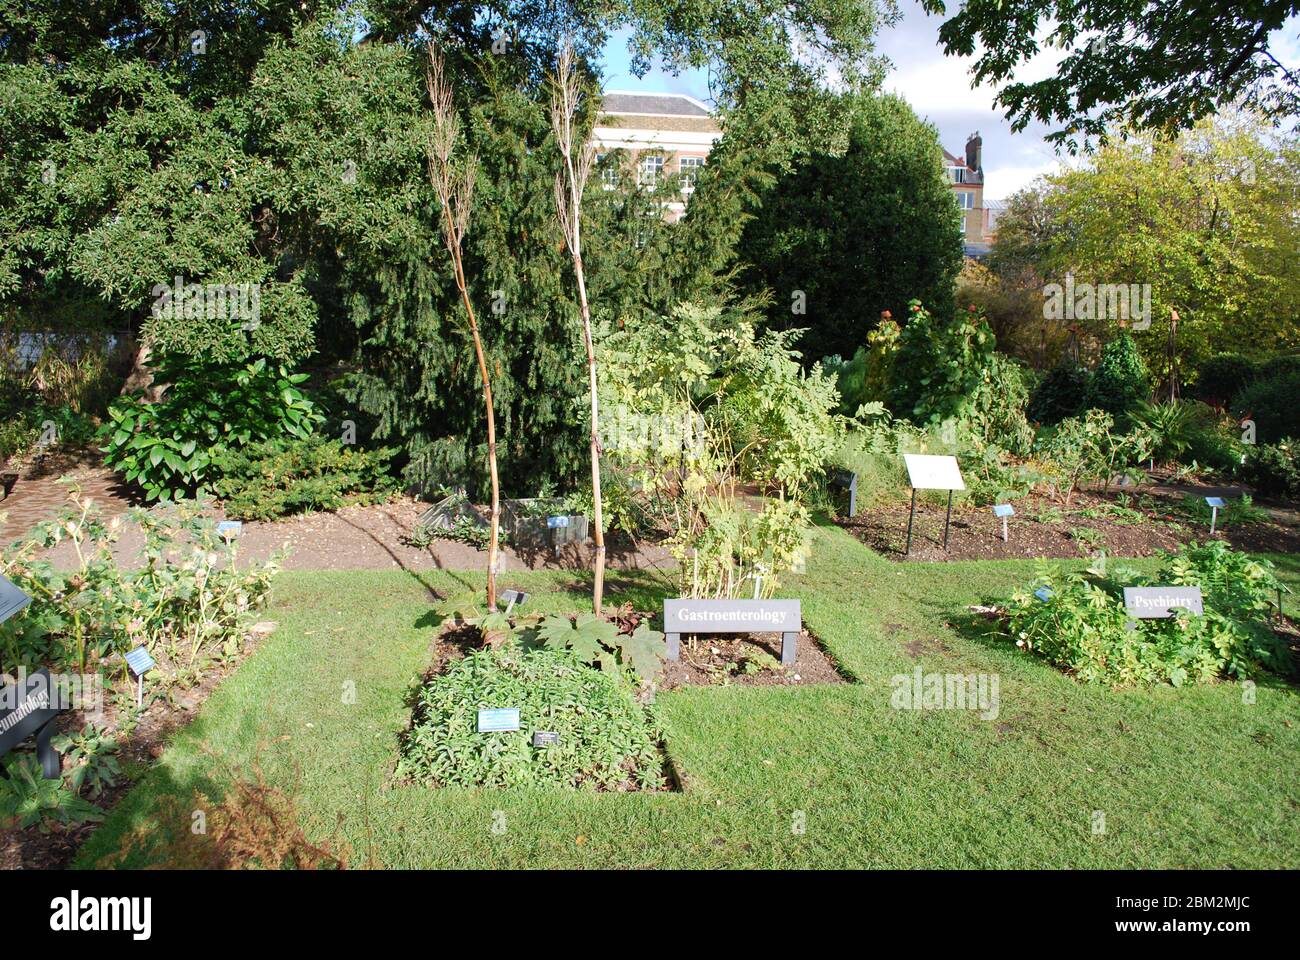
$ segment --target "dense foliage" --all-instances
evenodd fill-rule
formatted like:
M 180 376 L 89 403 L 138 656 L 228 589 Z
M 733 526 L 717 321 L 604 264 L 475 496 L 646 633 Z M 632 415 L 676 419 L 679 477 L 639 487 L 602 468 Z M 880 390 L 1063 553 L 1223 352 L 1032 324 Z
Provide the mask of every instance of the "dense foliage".
M 411 726 L 404 736 L 396 776 L 422 785 L 508 787 L 546 785 L 604 790 L 655 789 L 662 785 L 659 737 L 653 715 L 635 699 L 634 687 L 607 673 L 591 669 L 572 654 L 507 646 L 472 653 L 425 682 L 418 692 Z M 508 705 L 520 708 L 519 731 L 478 733 L 477 710 Z M 541 747 L 532 746 L 532 733 L 539 731 L 555 732 L 559 743 Z
M 1300 437 L 1300 369 L 1271 378 L 1257 380 L 1244 387 L 1235 397 L 1232 405 L 1234 412 L 1255 422 L 1258 442 L 1276 442 L 1286 438 Z
M 773 595 L 781 575 L 806 555 L 807 499 L 840 442 L 843 426 L 835 411 L 839 401 L 833 379 L 817 365 L 804 371 L 790 347 L 792 332 L 756 332 L 752 318 L 740 312 L 684 303 L 669 317 L 635 319 L 601 337 L 603 418 L 600 436 L 615 490 L 633 488 L 646 524 L 666 537 L 680 564 L 680 587 L 685 596 Z M 737 499 L 741 485 L 754 485 L 769 494 L 760 511 L 751 510 Z
M 388 450 L 366 451 L 344 445 L 340 440 L 328 440 L 314 434 L 304 438 L 269 440 L 224 453 L 213 464 L 219 478 L 212 487 L 222 501 L 226 515 L 235 519 L 268 520 L 304 512 L 336 510 L 344 505 L 378 503 L 395 491 L 396 484 L 387 471 Z
M 1039 0 L 999 0 L 995 3 L 962 3 L 940 27 L 940 39 L 949 55 L 977 56 L 971 72 L 976 80 L 1000 89 L 996 99 L 1018 131 L 1032 121 L 1061 124 L 1048 138 L 1075 147 L 1120 122 L 1166 133 L 1185 127 L 1216 110 L 1247 103 L 1279 117 L 1293 116 L 1300 101 L 1300 85 L 1271 48 L 1296 10 L 1295 0 L 1267 0 L 1257 3 L 1189 8 L 1178 0 L 1081 0 L 1069 3 L 1044 3 Z M 1063 57 L 1052 57 L 1054 73 L 1031 81 L 1016 75 L 1020 67 L 1041 52 L 1045 34 L 1048 45 L 1063 50 Z M 926 11 L 942 14 L 949 12 L 944 0 L 924 0 Z
M 954 281 L 961 265 L 963 228 L 942 163 L 942 153 L 934 126 L 921 120 L 907 103 L 896 96 L 874 96 L 852 100 L 847 150 L 812 152 L 761 194 L 761 206 L 746 226 L 739 250 L 748 284 L 773 292 L 769 321 L 780 329 L 804 328 L 799 345 L 809 356 L 848 355 L 858 348 L 886 308 L 901 317 L 909 301 L 917 298 L 944 316 L 951 312 Z
M 1268 603 L 1278 586 L 1269 564 L 1231 550 L 1223 541 L 1212 541 L 1202 546 L 1193 545 L 1166 557 L 1156 577 L 1144 577 L 1126 568 L 1096 565 L 1084 574 L 1043 573 L 1028 591 L 1015 594 L 1007 604 L 1005 632 L 1016 645 L 1070 671 L 1081 680 L 1119 685 L 1166 682 L 1176 685 L 1208 682 L 1226 674 L 1240 678 L 1254 677 L 1263 669 L 1289 673 L 1292 668 L 1288 650 L 1267 625 Z M 1133 619 L 1125 612 L 1123 586 L 1200 586 L 1204 616 L 1180 615 L 1162 619 Z
M 178 358 L 164 367 L 161 375 L 168 385 L 160 402 L 150 402 L 139 395 L 124 397 L 113 403 L 105 429 L 105 462 L 121 472 L 127 481 L 139 485 L 149 500 L 176 499 L 208 489 L 220 474 L 219 462 L 231 452 L 244 446 L 288 437 L 305 438 L 323 417 L 299 387 L 308 378 L 260 359 L 244 366 L 216 365 L 200 360 Z
M 1128 333 L 1122 333 L 1106 344 L 1088 385 L 1086 404 L 1089 408 L 1101 410 L 1111 414 L 1122 426 L 1128 424 L 1136 410 L 1151 397 L 1150 375 L 1134 340 Z
M 203 513 L 203 504 L 188 500 L 167 511 L 133 511 L 127 522 L 140 525 L 144 541 L 138 564 L 114 555 L 113 547 L 126 526 L 120 517 L 105 522 L 93 502 L 73 490 L 67 508 L 58 519 L 38 524 L 31 538 L 16 542 L 0 556 L 0 571 L 33 599 L 31 605 L 0 625 L 0 669 L 52 667 L 83 673 L 141 644 L 147 647 L 169 677 L 194 677 L 211 660 L 230 657 L 241 648 L 249 615 L 267 599 L 272 580 L 279 569 L 279 556 L 242 570 L 236 563 L 236 547 L 216 534 L 216 523 Z M 73 543 L 77 562 L 73 570 L 57 568 L 40 553 L 64 540 Z

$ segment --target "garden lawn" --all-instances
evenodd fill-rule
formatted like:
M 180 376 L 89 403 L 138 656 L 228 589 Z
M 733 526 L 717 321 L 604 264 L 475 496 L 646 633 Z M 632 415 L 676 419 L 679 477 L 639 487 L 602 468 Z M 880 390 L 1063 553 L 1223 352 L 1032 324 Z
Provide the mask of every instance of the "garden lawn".
M 294 795 L 311 837 L 344 837 L 354 850 L 353 862 L 398 867 L 1300 867 L 1300 692 L 1276 680 L 1261 680 L 1253 706 L 1236 684 L 1117 691 L 1077 684 L 1049 665 L 968 628 L 967 604 L 1008 593 L 1033 577 L 1033 562 L 997 561 L 924 565 L 886 562 L 839 529 L 819 528 L 806 576 L 791 578 L 785 594 L 803 597 L 804 618 L 854 682 L 835 686 L 688 688 L 658 698 L 668 751 L 686 786 L 683 793 L 600 794 L 552 789 L 498 791 L 391 786 L 398 734 L 409 720 L 404 695 L 427 665 L 434 632 L 429 591 L 446 594 L 480 582 L 474 573 L 285 573 L 270 614 L 281 627 L 207 702 L 196 719 L 83 847 L 77 865 L 90 868 L 126 848 L 125 865 L 165 864 L 168 837 L 189 827 L 194 789 L 210 786 L 211 750 L 234 770 L 248 770 L 255 756 L 269 779 Z M 966 711 L 892 710 L 890 678 L 919 666 L 928 672 L 998 674 L 1001 710 L 994 721 Z M 510 575 L 502 585 L 528 589 L 531 609 L 577 610 L 587 597 L 584 581 L 571 573 Z M 613 601 L 655 608 L 666 587 L 645 576 L 616 575 L 608 586 Z M 1291 585 L 1300 584 L 1300 562 L 1283 556 L 1278 562 Z M 159 801 L 170 794 L 185 801 L 159 820 Z M 1104 833 L 1093 833 L 1094 811 L 1104 813 Z M 344 703 L 349 683 L 355 684 L 355 704 Z

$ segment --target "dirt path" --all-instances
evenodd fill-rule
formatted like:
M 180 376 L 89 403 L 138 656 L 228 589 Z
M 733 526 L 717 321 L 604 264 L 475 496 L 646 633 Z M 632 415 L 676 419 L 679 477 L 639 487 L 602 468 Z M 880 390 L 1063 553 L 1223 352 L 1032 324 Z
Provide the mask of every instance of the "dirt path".
M 365 507 L 347 507 L 335 513 L 315 513 L 272 522 L 244 522 L 238 543 L 241 562 L 259 561 L 287 547 L 286 569 L 312 570 L 385 569 L 390 568 L 472 570 L 485 568 L 487 552 L 456 541 L 438 540 L 423 548 L 403 542 L 429 504 L 404 496 L 383 504 Z M 6 545 L 26 533 L 35 523 L 57 516 L 66 501 L 67 490 L 53 471 L 22 479 L 0 509 L 10 514 L 0 531 L 0 543 Z M 591 563 L 591 548 L 570 544 L 558 553 L 548 549 L 523 551 L 508 547 L 502 549 L 500 571 L 539 569 L 588 569 Z M 108 517 L 124 513 L 135 504 L 104 467 L 77 465 L 70 473 Z M 635 545 L 625 538 L 609 537 L 608 560 L 613 569 L 667 569 L 674 565 L 666 549 L 653 544 Z M 136 526 L 128 524 L 114 548 L 115 557 L 128 566 L 139 554 L 144 539 Z M 60 544 L 47 554 L 57 566 L 72 566 L 73 554 L 70 545 Z M 220 509 L 213 509 L 213 517 L 226 519 Z

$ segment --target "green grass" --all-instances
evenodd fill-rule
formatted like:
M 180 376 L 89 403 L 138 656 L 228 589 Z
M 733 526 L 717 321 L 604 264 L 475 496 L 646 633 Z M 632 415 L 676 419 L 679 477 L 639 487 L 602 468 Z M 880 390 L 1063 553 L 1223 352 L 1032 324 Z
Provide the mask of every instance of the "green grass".
M 675 794 L 594 794 L 553 789 L 512 791 L 394 787 L 386 783 L 396 757 L 396 737 L 409 718 L 403 695 L 430 659 L 430 589 L 445 594 L 479 582 L 471 573 L 285 573 L 271 614 L 282 626 L 207 702 L 195 722 L 176 736 L 161 761 L 116 808 L 79 854 L 81 867 L 123 847 L 135 827 L 150 827 L 159 838 L 190 823 L 153 822 L 159 799 L 207 785 L 212 761 L 199 747 L 204 743 L 238 770 L 258 756 L 268 778 L 295 794 L 310 835 L 342 834 L 358 854 L 390 867 L 1291 867 L 1300 866 L 1300 792 L 1295 773 L 1300 756 L 1300 692 L 1274 680 L 1260 683 L 1256 704 L 1246 705 L 1236 684 L 1120 691 L 1079 685 L 1031 656 L 962 628 L 968 603 L 1007 593 L 1033 575 L 1033 564 L 1019 561 L 900 565 L 883 560 L 839 530 L 820 528 L 806 576 L 793 578 L 785 593 L 802 597 L 805 619 L 855 682 L 812 688 L 691 688 L 658 697 L 669 753 L 687 788 Z M 996 721 L 963 711 L 897 711 L 890 708 L 890 678 L 920 665 L 927 671 L 998 674 L 1002 704 Z M 511 575 L 506 584 L 531 591 L 535 610 L 578 609 L 585 598 L 585 580 L 572 574 Z M 664 587 L 647 577 L 618 574 L 611 585 L 613 601 L 654 607 Z M 1279 556 L 1279 570 L 1292 585 L 1300 584 L 1300 559 Z M 1093 835 L 1090 818 L 1104 810 L 1106 833 Z M 147 859 L 137 846 L 124 863 L 141 867 Z M 347 682 L 356 683 L 356 703 L 342 702 Z M 504 815 L 505 833 L 492 832 L 495 811 Z M 914 660 L 904 646 L 915 641 L 923 650 Z

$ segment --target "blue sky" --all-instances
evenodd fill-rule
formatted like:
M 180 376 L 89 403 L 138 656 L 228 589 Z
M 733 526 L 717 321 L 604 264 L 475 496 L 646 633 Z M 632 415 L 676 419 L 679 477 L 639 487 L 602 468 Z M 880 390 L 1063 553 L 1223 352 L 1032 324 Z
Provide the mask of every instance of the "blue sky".
M 937 127 L 943 147 L 961 156 L 968 135 L 978 130 L 982 138 L 987 200 L 1001 200 L 1032 182 L 1034 178 L 1075 160 L 1059 159 L 1044 137 L 1049 128 L 1033 123 L 1024 131 L 1014 134 L 1001 112 L 993 107 L 994 89 L 983 85 L 972 90 L 968 59 L 946 57 L 938 45 L 938 28 L 944 18 L 925 14 L 917 0 L 898 0 L 902 16 L 899 23 L 881 32 L 877 48 L 894 64 L 885 83 L 886 89 L 904 96 L 918 112 Z M 640 80 L 630 74 L 627 46 L 628 32 L 614 34 L 605 50 L 606 89 L 685 93 L 708 102 L 707 72 L 693 69 L 676 77 L 657 68 Z M 1300 20 L 1293 18 L 1273 40 L 1270 48 L 1288 66 L 1300 65 L 1300 40 L 1296 39 Z M 1025 65 L 1017 79 L 1032 80 L 1051 73 L 1061 54 L 1051 50 Z

